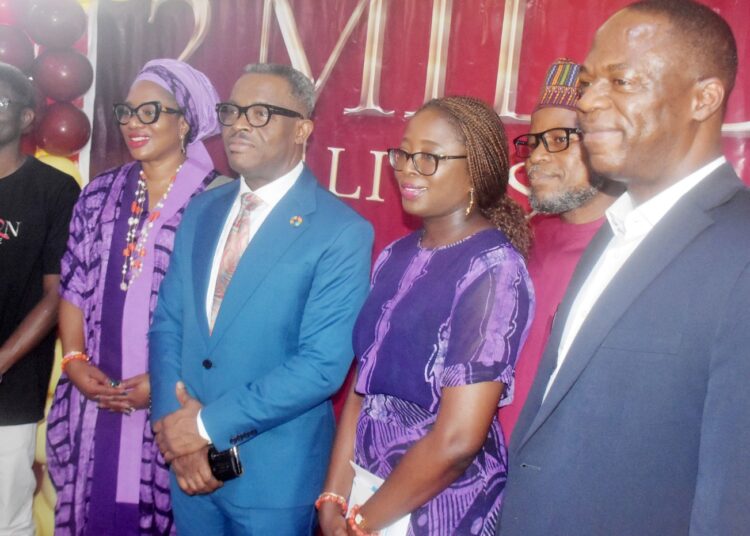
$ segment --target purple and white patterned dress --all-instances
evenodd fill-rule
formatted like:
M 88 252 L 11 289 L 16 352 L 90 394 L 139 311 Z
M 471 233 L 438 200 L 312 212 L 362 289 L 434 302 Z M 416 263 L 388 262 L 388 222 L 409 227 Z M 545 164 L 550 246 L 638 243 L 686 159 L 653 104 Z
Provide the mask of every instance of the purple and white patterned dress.
M 512 383 L 515 360 L 524 341 L 533 315 L 533 291 L 523 259 L 499 229 L 486 229 L 450 246 L 432 249 L 421 248 L 419 241 L 420 233 L 413 233 L 389 245 L 380 255 L 373 270 L 371 291 L 361 311 L 354 330 L 354 348 L 360 360 L 356 391 L 365 396 L 356 431 L 355 462 L 382 478 L 387 478 L 409 448 L 427 434 L 435 423 L 444 388 L 488 381 L 504 382 L 507 393 Z M 412 512 L 409 535 L 494 535 L 507 471 L 507 453 L 500 427 L 495 415 L 484 444 L 468 468 L 456 481 L 427 503 Z
M 55 534 L 61 536 L 77 536 L 93 534 L 121 535 L 154 534 L 174 534 L 169 487 L 168 469 L 158 450 L 145 410 L 141 410 L 141 427 L 134 440 L 140 446 L 134 454 L 140 462 L 135 470 L 137 503 L 123 508 L 115 499 L 117 485 L 122 476 L 118 470 L 118 456 L 123 454 L 119 444 L 124 433 L 123 423 L 132 418 L 109 412 L 100 412 L 95 402 L 85 398 L 63 373 L 55 390 L 53 402 L 48 416 L 47 443 L 48 470 L 57 492 L 55 515 Z M 125 295 L 119 288 L 119 276 L 128 217 L 140 165 L 134 162 L 104 173 L 93 180 L 85 187 L 75 207 L 71 222 L 68 248 L 61 262 L 61 297 L 83 311 L 86 350 L 93 363 L 116 378 L 126 360 L 132 357 L 124 353 L 120 344 L 122 325 L 127 315 L 140 315 L 150 322 L 157 300 L 159 287 L 168 267 L 176 230 L 189 199 L 204 189 L 217 176 L 215 171 L 204 171 L 175 185 L 176 198 L 182 198 L 176 211 L 155 234 L 153 253 L 154 271 L 148 282 L 149 298 L 132 312 L 124 308 Z M 144 338 L 130 343 L 142 346 L 144 355 L 148 343 Z M 99 522 L 109 523 L 118 528 L 101 529 Z M 134 517 L 133 525 L 120 521 Z M 145 361 L 140 372 L 146 372 Z
M 160 285 L 168 267 L 176 231 L 188 202 L 215 178 L 214 165 L 202 141 L 220 131 L 214 108 L 219 96 L 205 75 L 179 60 L 159 59 L 148 61 L 133 83 L 149 82 L 172 94 L 189 129 L 184 138 L 184 162 L 176 169 L 170 188 L 146 224 L 146 209 L 138 219 L 139 231 L 147 224 L 148 233 L 139 235 L 140 266 L 135 273 L 124 265 L 123 255 L 142 163 L 134 161 L 99 175 L 84 188 L 72 214 L 67 250 L 61 262 L 60 296 L 82 312 L 85 348 L 73 348 L 87 353 L 93 363 L 112 379 L 128 379 L 147 372 L 148 358 L 147 336 Z M 64 373 L 56 387 L 47 426 L 47 457 L 49 474 L 56 490 L 55 536 L 100 536 L 165 535 L 174 533 L 169 486 L 169 473 L 154 441 L 147 409 L 135 410 L 130 416 L 98 410 L 96 402 L 83 397 Z M 124 274 L 129 283 L 121 289 Z

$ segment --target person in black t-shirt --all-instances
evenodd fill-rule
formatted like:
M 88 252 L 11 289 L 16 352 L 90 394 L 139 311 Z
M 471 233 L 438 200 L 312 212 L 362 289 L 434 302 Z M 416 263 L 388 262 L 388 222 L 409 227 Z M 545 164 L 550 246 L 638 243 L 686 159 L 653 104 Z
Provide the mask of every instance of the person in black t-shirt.
M 58 303 L 60 260 L 65 249 L 71 212 L 80 190 L 74 178 L 20 152 L 20 139 L 23 132 L 31 127 L 34 120 L 34 90 L 28 78 L 14 67 L 0 62 L 0 534 L 33 535 L 32 500 L 36 483 L 32 468 L 34 458 L 37 422 L 42 419 L 53 359 Z

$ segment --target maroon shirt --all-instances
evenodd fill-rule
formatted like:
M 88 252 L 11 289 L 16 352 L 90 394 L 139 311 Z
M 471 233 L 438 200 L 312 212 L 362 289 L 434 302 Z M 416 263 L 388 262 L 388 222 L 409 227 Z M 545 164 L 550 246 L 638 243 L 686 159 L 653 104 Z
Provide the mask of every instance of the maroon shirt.
M 536 301 L 536 310 L 529 334 L 516 365 L 513 398 L 510 404 L 502 407 L 499 412 L 499 419 L 507 444 L 531 388 L 549 336 L 554 315 L 563 297 L 576 266 L 583 252 L 604 221 L 604 217 L 585 224 L 572 224 L 564 222 L 559 216 L 536 216 L 531 222 L 534 235 L 534 242 L 529 255 L 528 270 L 534 286 Z

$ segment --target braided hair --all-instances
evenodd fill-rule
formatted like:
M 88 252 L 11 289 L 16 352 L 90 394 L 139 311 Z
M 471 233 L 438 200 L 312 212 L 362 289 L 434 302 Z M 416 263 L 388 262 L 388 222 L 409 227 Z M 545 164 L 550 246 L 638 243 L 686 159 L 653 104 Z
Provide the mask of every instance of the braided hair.
M 531 232 L 522 207 L 507 195 L 507 187 L 509 176 L 509 155 L 507 139 L 504 127 L 499 117 L 492 108 L 479 99 L 466 96 L 452 96 L 433 99 L 424 104 L 419 111 L 426 109 L 435 109 L 442 113 L 455 127 L 466 147 L 468 167 L 474 194 L 475 203 L 483 215 L 505 234 L 511 243 L 525 257 L 531 244 Z

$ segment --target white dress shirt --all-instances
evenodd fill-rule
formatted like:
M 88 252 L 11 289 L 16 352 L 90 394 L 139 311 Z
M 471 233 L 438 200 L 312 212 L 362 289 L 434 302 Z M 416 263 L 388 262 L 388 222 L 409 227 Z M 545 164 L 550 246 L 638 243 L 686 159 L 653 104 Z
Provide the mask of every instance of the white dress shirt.
M 213 256 L 212 265 L 205 303 L 206 318 L 210 321 L 216 284 L 225 245 L 232 226 L 240 210 L 242 194 L 253 193 L 263 201 L 251 212 L 250 229 L 248 244 L 250 243 L 267 217 L 273 209 L 297 181 L 303 170 L 303 164 L 301 160 L 294 168 L 287 173 L 254 191 L 250 189 L 244 178 L 240 177 L 240 189 L 234 202 L 228 213 Z M 199 411 L 197 420 L 199 433 L 203 438 L 212 442 L 205 428 Z
M 549 380 L 544 395 L 545 399 L 557 376 L 580 329 L 596 302 L 617 273 L 637 247 L 656 225 L 681 198 L 727 160 L 722 156 L 707 164 L 640 205 L 636 205 L 628 192 L 624 194 L 613 203 L 605 213 L 614 235 L 580 289 L 572 305 L 565 324 L 558 349 L 557 365 Z
M 252 192 L 243 177 L 240 177 L 240 188 L 237 196 L 227 216 L 214 253 L 209 283 L 206 296 L 206 315 L 210 321 L 216 283 L 225 245 L 232 226 L 239 212 L 241 204 L 241 198 L 244 194 L 253 193 L 262 200 L 261 204 L 251 211 L 248 245 L 272 210 L 297 181 L 304 167 L 301 160 L 294 168 L 284 175 Z

